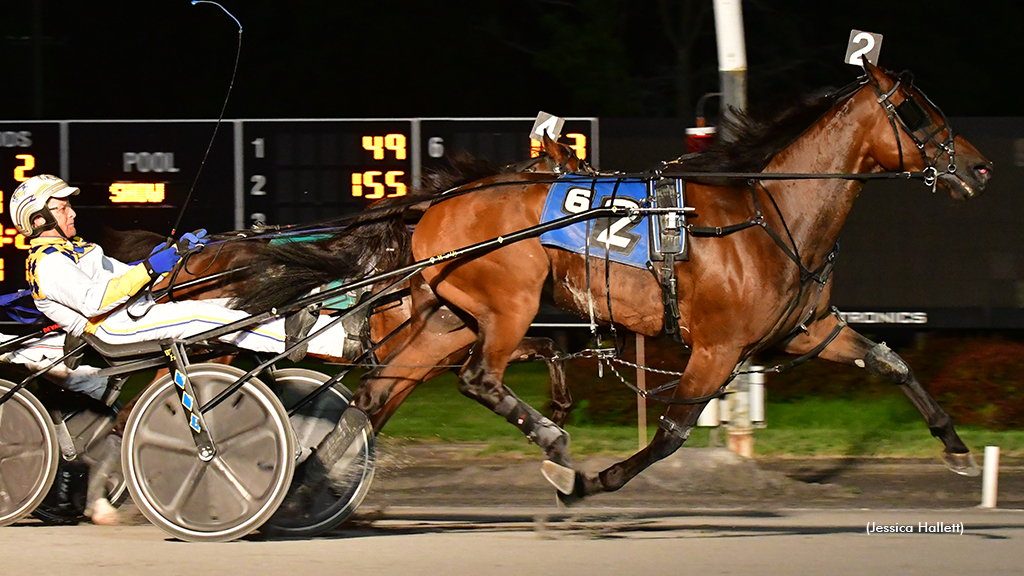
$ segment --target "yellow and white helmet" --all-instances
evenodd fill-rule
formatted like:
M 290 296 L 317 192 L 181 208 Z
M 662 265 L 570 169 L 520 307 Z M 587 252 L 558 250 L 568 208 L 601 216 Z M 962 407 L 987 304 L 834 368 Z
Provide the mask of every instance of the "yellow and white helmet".
M 20 233 L 29 238 L 33 238 L 45 230 L 56 227 L 56 221 L 47 208 L 47 202 L 51 197 L 64 198 L 80 193 L 79 188 L 69 186 L 60 178 L 47 174 L 41 174 L 30 178 L 22 183 L 10 197 L 10 213 L 14 224 Z M 33 220 L 40 215 L 47 221 L 39 226 L 33 226 Z

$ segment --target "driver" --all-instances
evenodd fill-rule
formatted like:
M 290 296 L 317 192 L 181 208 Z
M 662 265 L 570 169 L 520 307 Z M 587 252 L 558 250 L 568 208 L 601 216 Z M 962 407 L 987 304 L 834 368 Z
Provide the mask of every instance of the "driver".
M 173 270 L 180 258 L 176 245 L 158 246 L 148 258 L 135 265 L 124 264 L 105 255 L 101 247 L 76 237 L 75 212 L 68 200 L 80 190 L 52 175 L 37 175 L 23 182 L 11 196 L 11 213 L 17 229 L 31 241 L 26 273 L 36 308 L 75 337 L 85 332 L 110 345 L 163 339 L 184 338 L 249 317 L 246 312 L 228 308 L 228 298 L 172 302 L 155 304 L 149 292 L 129 304 L 129 299 L 150 282 Z M 281 353 L 285 346 L 284 319 L 278 318 L 254 327 L 220 337 L 224 341 L 255 351 Z M 340 323 L 309 342 L 309 352 L 325 356 L 343 357 L 344 331 Z M 182 235 L 179 245 L 202 247 L 209 241 L 204 229 Z M 312 328 L 321 328 L 332 320 L 322 316 Z
M 36 308 L 74 337 L 88 332 L 109 345 L 191 336 L 248 317 L 247 313 L 227 307 L 228 299 L 155 303 L 149 292 L 132 302 L 128 300 L 150 282 L 173 270 L 180 258 L 175 245 L 158 245 L 148 258 L 135 265 L 125 264 L 105 255 L 101 247 L 76 236 L 76 214 L 68 200 L 80 190 L 51 175 L 37 175 L 23 182 L 10 197 L 10 213 L 17 229 L 31 241 L 26 273 Z M 224 341 L 255 351 L 281 353 L 285 347 L 285 319 L 277 318 L 261 325 L 220 337 Z M 116 511 L 104 497 L 102 466 L 90 477 L 86 513 L 96 523 L 117 523 Z M 343 358 L 344 330 L 339 323 L 308 343 L 310 353 Z M 115 466 L 120 460 L 120 437 L 110 434 L 105 460 Z M 202 247 L 208 240 L 205 230 L 182 235 L 180 244 Z M 321 328 L 332 320 L 325 316 L 317 319 L 312 329 Z

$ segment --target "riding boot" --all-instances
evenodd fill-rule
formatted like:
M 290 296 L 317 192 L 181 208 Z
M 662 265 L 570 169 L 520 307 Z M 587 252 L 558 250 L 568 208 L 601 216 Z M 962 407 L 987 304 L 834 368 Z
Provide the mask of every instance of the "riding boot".
M 106 488 L 108 477 L 120 467 L 122 438 L 115 434 L 109 434 L 104 442 L 104 449 L 101 458 L 92 468 L 90 472 L 87 492 L 85 514 L 94 524 L 111 525 L 120 523 L 117 509 L 107 500 Z

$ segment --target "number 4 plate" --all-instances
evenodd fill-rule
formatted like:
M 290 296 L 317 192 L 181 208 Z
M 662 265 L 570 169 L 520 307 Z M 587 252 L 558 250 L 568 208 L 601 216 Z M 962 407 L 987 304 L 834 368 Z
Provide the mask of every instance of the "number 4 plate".
M 531 131 L 530 138 L 539 141 L 543 141 L 543 134 L 546 132 L 553 141 L 557 141 L 561 132 L 564 122 L 562 118 L 540 111 Z
M 856 30 L 851 30 L 845 60 L 846 63 L 862 67 L 864 58 L 871 64 L 877 65 L 883 37 L 881 34 L 877 34 Z

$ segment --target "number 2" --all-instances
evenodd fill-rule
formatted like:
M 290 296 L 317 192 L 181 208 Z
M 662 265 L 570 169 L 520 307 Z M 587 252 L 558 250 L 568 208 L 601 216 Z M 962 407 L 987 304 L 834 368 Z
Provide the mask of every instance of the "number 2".
M 15 157 L 23 162 L 22 166 L 15 167 L 14 172 L 14 180 L 20 182 L 26 181 L 29 177 L 25 175 L 25 172 L 35 169 L 35 159 L 33 155 L 29 154 L 20 154 L 15 156 Z
M 862 41 L 866 44 L 863 47 L 852 52 L 847 62 L 851 64 L 863 66 L 863 61 L 862 56 L 872 50 L 875 45 L 875 40 L 873 36 L 866 32 L 861 32 L 855 36 L 851 42 L 851 44 L 856 44 Z

